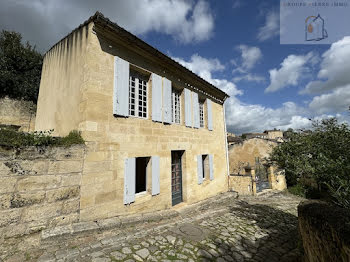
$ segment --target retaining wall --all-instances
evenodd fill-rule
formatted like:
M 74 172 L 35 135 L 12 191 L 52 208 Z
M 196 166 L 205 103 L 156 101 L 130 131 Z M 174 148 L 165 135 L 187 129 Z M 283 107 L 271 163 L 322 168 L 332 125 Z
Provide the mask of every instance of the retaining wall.
M 304 201 L 298 207 L 298 212 L 299 230 L 302 240 L 304 251 L 304 261 L 307 262 L 346 262 L 350 261 L 350 210 L 343 209 L 320 201 Z
M 19 126 L 19 130 L 28 132 L 29 131 L 34 131 L 36 113 L 36 105 L 31 102 L 27 101 L 11 99 L 6 97 L 0 99 L 0 124 L 6 125 L 10 125 Z
M 28 234 L 40 231 L 44 229 L 66 224 L 70 224 L 79 221 L 81 176 L 84 158 L 85 146 L 74 146 L 69 148 L 60 147 L 50 148 L 40 148 L 32 147 L 21 150 L 5 149 L 0 147 L 0 237 L 9 237 Z

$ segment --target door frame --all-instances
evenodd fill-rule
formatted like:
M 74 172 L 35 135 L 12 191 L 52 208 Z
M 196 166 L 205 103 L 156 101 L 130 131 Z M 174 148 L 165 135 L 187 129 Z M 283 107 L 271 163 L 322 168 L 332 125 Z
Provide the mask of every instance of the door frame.
M 172 151 L 171 152 L 171 168 L 170 172 L 171 180 L 171 200 L 172 206 L 174 206 L 182 202 L 183 202 L 184 198 L 183 183 L 183 161 L 184 151 L 182 150 L 174 150 Z M 175 155 L 175 154 L 179 155 L 180 173 L 180 196 L 175 198 L 175 200 L 174 201 L 173 186 L 173 165 L 176 165 L 174 164 L 173 163 L 173 155 Z

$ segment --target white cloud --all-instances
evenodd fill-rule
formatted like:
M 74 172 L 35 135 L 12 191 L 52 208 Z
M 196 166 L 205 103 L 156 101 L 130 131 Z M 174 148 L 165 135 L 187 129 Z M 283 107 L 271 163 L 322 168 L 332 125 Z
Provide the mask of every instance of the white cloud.
M 330 48 L 322 56 L 322 60 L 320 68 L 318 75 L 319 80 L 311 81 L 301 93 L 318 94 L 333 90 L 337 88 L 341 88 L 346 85 L 350 84 L 350 62 L 349 64 L 350 56 L 350 36 L 346 36 L 341 40 L 332 44 Z M 325 79 L 325 81 L 321 81 Z
M 217 79 L 212 77 L 212 72 L 223 71 L 225 68 L 218 59 L 209 59 L 202 57 L 197 54 L 191 55 L 190 61 L 186 61 L 181 58 L 173 57 L 173 59 L 189 69 L 203 78 L 207 81 L 219 88 L 231 96 L 242 95 L 244 91 L 237 89 L 235 84 L 225 79 Z
M 244 80 L 242 81 L 255 82 L 260 83 L 265 81 L 265 78 L 262 76 L 256 75 L 249 73 L 247 73 L 241 76 L 237 76 L 233 78 L 234 83 L 235 82 L 238 82 Z
M 241 57 L 242 63 L 241 68 L 244 72 L 245 71 L 252 69 L 255 65 L 256 63 L 260 61 L 262 57 L 262 53 L 259 47 L 250 47 L 246 45 L 240 45 L 236 48 L 241 51 Z
M 284 130 L 291 128 L 296 129 L 311 127 L 311 122 L 305 115 L 304 109 L 291 102 L 286 102 L 280 107 L 275 109 L 256 104 L 255 105 L 243 103 L 236 98 L 230 98 L 226 103 L 226 121 L 228 130 L 238 134 L 248 132 L 260 132 L 269 129 L 277 128 Z
M 212 36 L 214 28 L 214 18 L 209 5 L 205 0 L 194 1 L 178 0 L 136 0 L 120 1 L 108 0 L 100 2 L 92 0 L 79 0 L 43 1 L 39 0 L 23 1 L 3 0 L 1 5 L 0 14 L 0 29 L 15 30 L 23 34 L 24 39 L 38 45 L 40 50 L 46 50 L 93 14 L 98 10 L 113 21 L 128 30 L 136 34 L 143 34 L 154 31 L 170 35 L 175 39 L 183 43 L 188 43 L 208 40 Z
M 304 75 L 304 74 L 308 72 L 308 68 L 306 66 L 307 63 L 314 64 L 316 60 L 314 52 L 310 52 L 305 55 L 290 55 L 286 58 L 285 58 L 281 64 L 281 68 L 276 70 L 276 68 L 269 70 L 270 78 L 270 84 L 265 90 L 265 92 L 274 92 L 278 90 L 282 89 L 290 85 L 295 86 L 297 85 L 299 81 Z
M 349 84 L 341 88 L 338 88 L 332 92 L 327 94 L 323 94 L 319 96 L 314 97 L 309 106 L 314 112 L 319 113 L 339 112 L 343 112 L 347 110 L 349 108 L 350 104 L 350 84 Z
M 267 13 L 265 19 L 265 24 L 261 27 L 259 29 L 257 37 L 259 41 L 264 41 L 272 38 L 278 35 L 279 35 L 279 12 L 275 11 L 271 11 Z
M 259 131 L 276 128 L 286 129 L 290 127 L 295 128 L 304 128 L 310 126 L 310 122 L 306 116 L 305 118 L 305 109 L 298 106 L 292 102 L 286 102 L 280 108 L 274 109 L 260 105 L 247 104 L 240 101 L 237 96 L 242 95 L 243 91 L 238 89 L 234 83 L 225 79 L 215 78 L 212 75 L 225 69 L 218 59 L 208 59 L 195 54 L 187 61 L 181 58 L 173 58 L 180 63 L 230 95 L 230 96 L 225 103 L 226 111 L 226 119 L 228 131 L 236 133 Z
M 263 56 L 261 51 L 259 47 L 250 46 L 244 45 L 240 45 L 235 48 L 240 51 L 240 59 L 232 59 L 231 59 L 230 63 L 237 67 L 236 68 L 232 70 L 233 75 L 238 73 L 239 75 L 234 77 L 232 81 L 238 82 L 244 80 L 244 81 L 257 82 L 261 82 L 265 80 L 265 78 L 261 76 L 252 74 L 253 73 L 249 73 L 262 58 Z M 239 60 L 241 65 L 237 62 Z

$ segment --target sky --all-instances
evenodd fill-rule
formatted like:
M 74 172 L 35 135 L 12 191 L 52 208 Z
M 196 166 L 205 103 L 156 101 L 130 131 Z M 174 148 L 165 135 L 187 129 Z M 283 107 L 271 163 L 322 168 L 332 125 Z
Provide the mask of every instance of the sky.
M 308 45 L 298 44 L 280 44 L 280 2 L 275 0 L 224 0 L 218 1 L 198 0 L 64 0 L 0 0 L 0 30 L 13 30 L 21 33 L 24 40 L 35 46 L 43 54 L 53 45 L 99 10 L 107 17 L 194 72 L 230 95 L 225 103 L 227 131 L 237 134 L 262 131 L 275 128 L 285 130 L 289 128 L 298 129 L 310 128 L 312 121 L 335 116 L 341 121 L 350 122 L 350 36 L 341 37 L 331 44 Z

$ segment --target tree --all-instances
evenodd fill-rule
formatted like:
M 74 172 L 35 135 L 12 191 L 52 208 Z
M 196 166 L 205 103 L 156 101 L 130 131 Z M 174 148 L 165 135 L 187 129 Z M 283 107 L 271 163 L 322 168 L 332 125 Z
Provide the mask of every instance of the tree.
M 22 40 L 22 36 L 18 33 L 3 30 L 0 35 L 0 97 L 8 96 L 15 99 L 22 99 L 36 103 L 39 89 L 43 57 L 38 51 L 27 42 L 23 45 Z
M 350 208 L 350 129 L 348 125 L 344 123 L 339 124 L 335 118 L 318 121 L 314 121 L 312 131 L 291 133 L 287 141 L 274 148 L 270 156 L 270 160 L 274 162 L 280 167 L 285 169 L 288 186 L 298 185 L 302 185 L 306 190 L 311 189 L 316 190 L 322 195 L 329 195 L 337 204 Z

